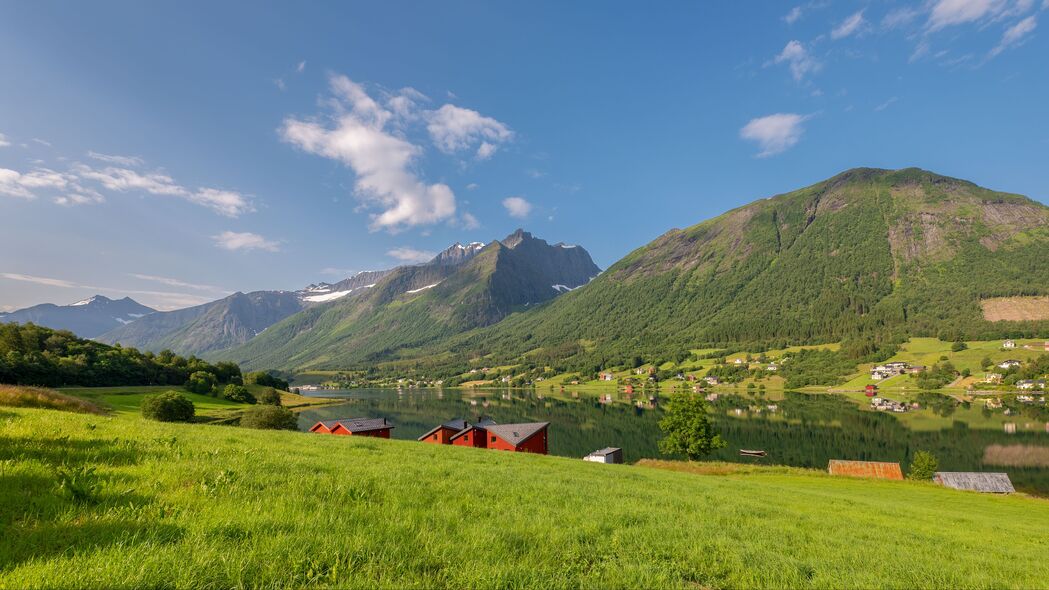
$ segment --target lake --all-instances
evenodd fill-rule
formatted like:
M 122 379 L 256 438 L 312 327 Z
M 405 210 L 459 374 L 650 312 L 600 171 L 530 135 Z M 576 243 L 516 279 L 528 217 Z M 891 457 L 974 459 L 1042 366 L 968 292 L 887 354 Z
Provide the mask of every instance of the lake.
M 1007 471 L 1017 489 L 1049 497 L 1049 424 L 1035 407 L 1025 411 L 988 410 L 983 403 L 964 404 L 940 394 L 921 394 L 916 398 L 922 408 L 902 413 L 871 411 L 865 397 L 825 394 L 771 393 L 767 396 L 740 392 L 721 394 L 709 403 L 718 432 L 728 441 L 728 447 L 713 454 L 712 459 L 825 469 L 830 459 L 899 461 L 905 469 L 914 450 L 928 450 L 937 456 L 943 471 Z M 346 402 L 302 411 L 299 424 L 304 431 L 320 420 L 357 417 L 386 417 L 394 423 L 393 438 L 414 440 L 441 422 L 454 418 L 476 419 L 485 415 L 501 423 L 550 421 L 549 452 L 556 455 L 578 457 L 607 446 L 622 447 L 626 461 L 660 457 L 657 445 L 661 434 L 657 426 L 662 413 L 658 398 L 653 405 L 645 395 L 642 408 L 623 394 L 611 391 L 612 403 L 602 403 L 603 394 L 567 392 L 556 396 L 533 390 L 383 389 L 356 389 L 310 392 L 316 396 L 341 398 Z M 769 457 L 755 460 L 738 456 L 738 449 L 765 449 Z

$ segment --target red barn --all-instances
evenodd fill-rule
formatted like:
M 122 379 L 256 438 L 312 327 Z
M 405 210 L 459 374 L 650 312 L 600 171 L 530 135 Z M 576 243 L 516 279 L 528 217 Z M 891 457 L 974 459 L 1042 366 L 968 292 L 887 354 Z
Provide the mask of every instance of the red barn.
M 517 452 L 525 452 L 543 454 L 547 454 L 547 433 L 549 422 L 532 423 L 493 425 L 487 426 L 487 448 Z
M 364 418 L 352 418 L 317 422 L 310 430 L 310 432 L 349 436 L 350 435 L 386 438 L 390 438 L 393 425 L 385 418 L 370 419 Z
M 452 444 L 451 437 L 471 426 L 466 420 L 459 419 L 455 419 L 439 425 L 430 431 L 418 438 L 419 441 L 435 444 Z

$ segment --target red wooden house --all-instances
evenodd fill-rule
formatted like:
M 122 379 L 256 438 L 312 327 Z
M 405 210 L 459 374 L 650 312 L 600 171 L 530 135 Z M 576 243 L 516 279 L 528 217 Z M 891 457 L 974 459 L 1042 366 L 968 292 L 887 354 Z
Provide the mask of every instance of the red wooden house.
M 393 425 L 385 418 L 370 419 L 366 418 L 351 418 L 338 420 L 320 421 L 311 428 L 309 432 L 349 436 L 352 435 L 385 438 L 390 438 Z
M 865 386 L 865 395 L 868 397 L 873 397 L 876 393 L 878 389 L 876 385 L 869 384 Z
M 549 421 L 548 422 L 532 423 L 493 425 L 487 426 L 487 448 L 517 452 L 525 452 L 543 454 L 547 454 L 548 432 Z
M 489 419 L 482 419 L 476 424 L 471 425 L 468 422 L 463 429 L 449 437 L 450 444 L 457 446 L 462 446 L 478 448 L 487 448 L 487 428 L 495 424 L 495 422 Z
M 470 427 L 470 425 L 466 420 L 458 419 L 454 419 L 439 425 L 430 431 L 418 438 L 419 441 L 435 444 L 452 444 L 452 436 Z

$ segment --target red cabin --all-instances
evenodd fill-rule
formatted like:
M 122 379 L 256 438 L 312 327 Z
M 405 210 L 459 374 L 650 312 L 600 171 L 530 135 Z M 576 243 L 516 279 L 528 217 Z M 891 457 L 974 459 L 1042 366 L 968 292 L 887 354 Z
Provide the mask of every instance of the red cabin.
M 465 420 L 459 419 L 456 419 L 443 423 L 418 438 L 419 441 L 435 444 L 452 444 L 452 437 L 458 433 L 469 428 L 470 424 Z
M 338 420 L 320 421 L 311 428 L 309 432 L 347 436 L 352 435 L 385 438 L 391 438 L 391 430 L 395 427 L 385 418 L 370 419 L 364 418 L 339 419 Z
M 462 446 L 478 448 L 487 448 L 487 428 L 495 424 L 495 422 L 489 419 L 483 419 L 477 424 L 471 425 L 467 423 L 463 429 L 449 437 L 450 444 L 457 446 Z
M 542 454 L 547 454 L 547 433 L 549 422 L 532 423 L 493 425 L 487 426 L 487 448 L 501 450 Z
M 878 389 L 876 385 L 870 384 L 865 387 L 865 395 L 868 397 L 874 397 Z

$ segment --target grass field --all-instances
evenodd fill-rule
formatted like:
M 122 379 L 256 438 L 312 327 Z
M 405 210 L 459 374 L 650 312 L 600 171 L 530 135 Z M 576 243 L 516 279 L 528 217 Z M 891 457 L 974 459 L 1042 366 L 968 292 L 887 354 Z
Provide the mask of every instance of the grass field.
M 0 588 L 55 587 L 276 587 L 280 586 L 529 588 L 536 587 L 868 587 L 1043 588 L 1049 578 L 1049 502 L 1014 495 L 1005 497 L 953 491 L 929 484 L 842 479 L 797 469 L 744 467 L 715 464 L 654 463 L 649 466 L 605 466 L 571 459 L 427 445 L 421 443 L 241 429 L 227 426 L 159 424 L 125 413 L 104 417 L 47 410 L 0 409 Z

